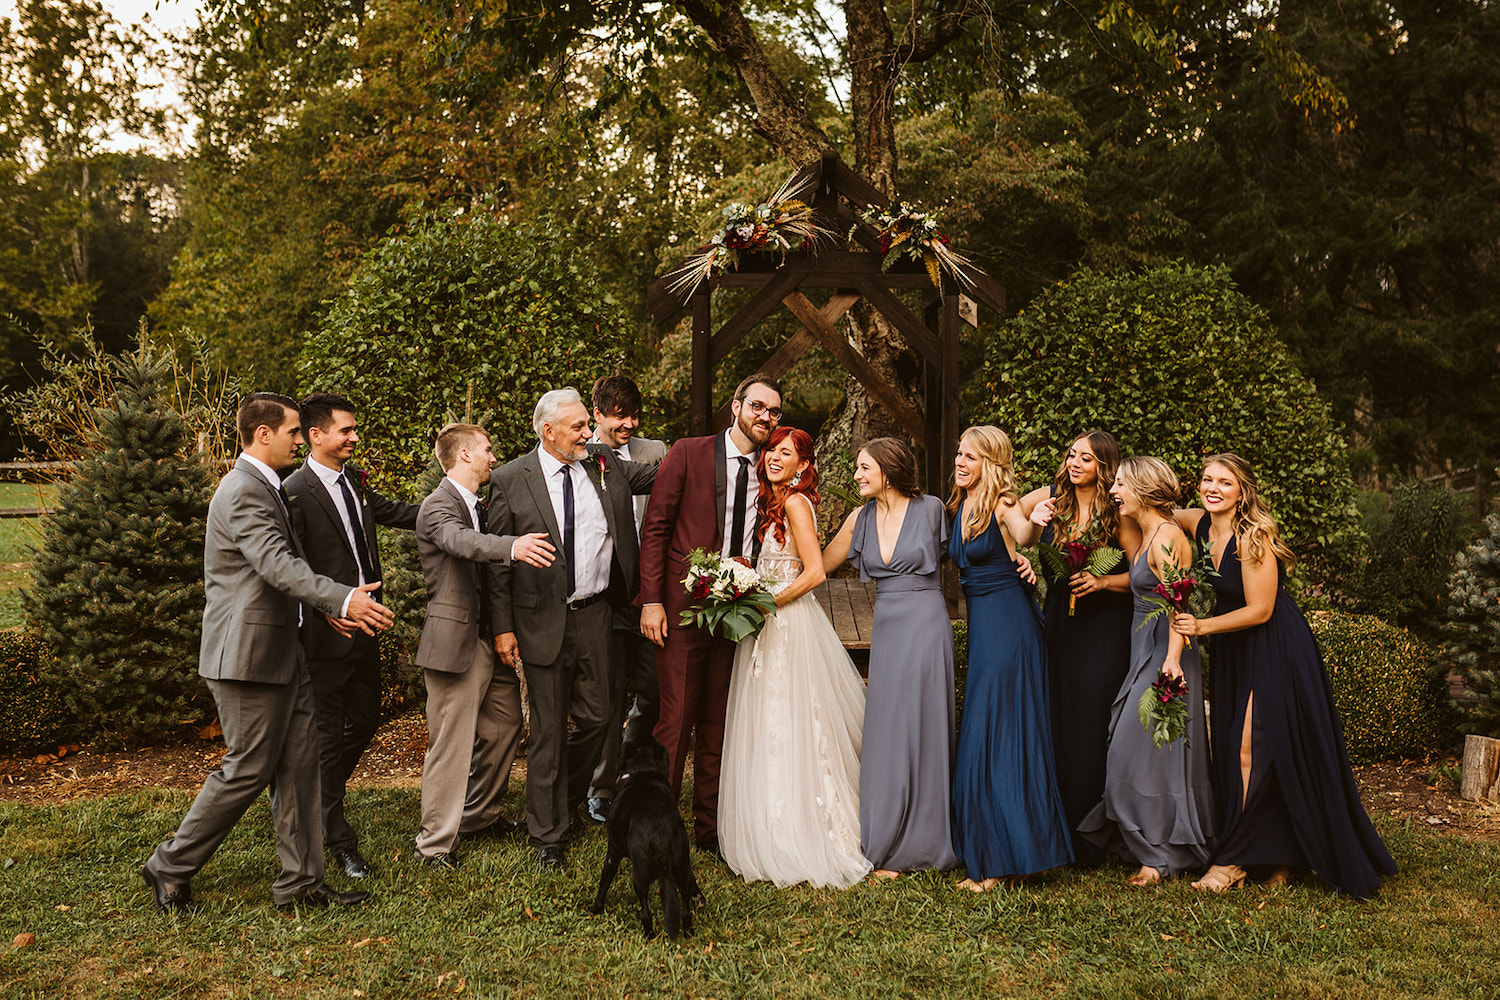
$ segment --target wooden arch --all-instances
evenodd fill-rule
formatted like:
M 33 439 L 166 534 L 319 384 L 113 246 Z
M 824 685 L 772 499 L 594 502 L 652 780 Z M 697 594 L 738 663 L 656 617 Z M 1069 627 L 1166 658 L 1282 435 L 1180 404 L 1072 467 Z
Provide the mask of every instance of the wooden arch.
M 794 196 L 811 203 L 823 226 L 838 234 L 853 232 L 853 239 L 868 251 L 828 251 L 812 254 L 741 253 L 739 269 L 709 279 L 695 289 L 687 303 L 670 290 L 675 271 L 657 280 L 648 288 L 648 307 L 654 323 L 666 323 L 687 306 L 692 310 L 691 434 L 702 435 L 728 423 L 728 401 L 715 412 L 711 401 L 712 371 L 747 332 L 783 305 L 802 325 L 759 369 L 776 378 L 785 373 L 802 354 L 820 343 L 923 448 L 926 489 L 939 490 L 960 432 L 959 324 L 965 311 L 974 322 L 971 298 L 1003 314 L 1005 289 L 977 269 L 967 268 L 965 288 L 944 273 L 942 289 L 935 288 L 923 266 L 905 259 L 883 272 L 878 233 L 860 218 L 859 212 L 885 208 L 892 201 L 854 172 L 833 152 L 802 167 L 790 185 Z M 861 297 L 869 302 L 924 360 L 924 399 L 911 400 L 871 367 L 834 325 Z M 760 289 L 715 332 L 711 326 L 710 295 L 722 286 Z M 895 292 L 902 290 L 923 290 L 922 318 L 917 316 Z M 831 289 L 831 297 L 819 308 L 804 292 L 811 289 Z

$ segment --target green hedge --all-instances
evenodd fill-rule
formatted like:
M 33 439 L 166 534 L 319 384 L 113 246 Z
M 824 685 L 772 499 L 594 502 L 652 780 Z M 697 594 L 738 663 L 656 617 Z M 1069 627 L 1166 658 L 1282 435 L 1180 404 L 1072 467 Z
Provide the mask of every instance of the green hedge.
M 73 734 L 70 730 L 71 717 L 61 696 L 39 679 L 37 664 L 43 649 L 33 632 L 20 626 L 0 631 L 0 750 L 29 750 L 35 748 L 51 749 L 54 744 Z
M 1423 756 L 1448 745 L 1451 733 L 1444 684 L 1431 670 L 1432 654 L 1428 647 L 1405 632 L 1373 616 L 1328 612 L 1309 614 L 1309 622 L 1321 647 L 1336 704 L 1342 717 L 1347 747 L 1353 761 L 1372 761 Z

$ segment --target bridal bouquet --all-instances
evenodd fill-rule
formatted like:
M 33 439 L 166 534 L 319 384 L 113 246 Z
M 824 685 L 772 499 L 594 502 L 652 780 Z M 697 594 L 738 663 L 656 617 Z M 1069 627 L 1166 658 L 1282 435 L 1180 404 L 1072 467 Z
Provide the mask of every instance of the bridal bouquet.
M 1166 557 L 1162 562 L 1163 581 L 1157 584 L 1149 599 L 1155 608 L 1143 618 L 1138 628 L 1143 627 L 1160 615 L 1177 613 L 1190 614 L 1197 618 L 1207 617 L 1214 610 L 1215 596 L 1210 580 L 1218 576 L 1206 551 L 1199 550 L 1193 563 L 1187 568 L 1179 567 L 1173 557 L 1173 543 L 1168 543 L 1161 548 Z M 1188 647 L 1192 648 L 1192 637 L 1186 637 Z
M 736 642 L 758 633 L 776 607 L 774 596 L 765 585 L 758 572 L 738 559 L 722 557 L 719 553 L 696 548 L 689 555 L 689 571 L 682 583 L 694 605 L 681 613 L 680 625 L 702 627 L 712 634 Z
M 1065 587 L 1072 575 L 1083 571 L 1096 576 L 1103 576 L 1117 564 L 1123 554 L 1120 549 L 1105 545 L 1098 526 L 1094 526 L 1074 540 L 1063 542 L 1056 546 L 1046 543 L 1038 544 L 1038 553 L 1045 569 L 1052 578 L 1060 580 Z M 1055 537 L 1071 534 L 1072 524 L 1062 519 L 1055 527 Z M 1068 611 L 1069 616 L 1075 615 L 1076 596 L 1070 589 Z
M 1182 739 L 1184 747 L 1191 746 L 1187 734 L 1189 715 L 1187 701 L 1189 691 L 1184 677 L 1171 678 L 1162 672 L 1156 680 L 1142 695 L 1138 704 L 1138 712 L 1141 725 L 1151 737 L 1154 746 L 1158 749 L 1169 746 L 1178 739 Z

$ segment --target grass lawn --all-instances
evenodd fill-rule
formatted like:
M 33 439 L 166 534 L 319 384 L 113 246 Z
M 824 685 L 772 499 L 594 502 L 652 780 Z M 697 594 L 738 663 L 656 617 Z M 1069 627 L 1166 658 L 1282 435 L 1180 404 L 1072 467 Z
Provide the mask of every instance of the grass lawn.
M 37 518 L 0 519 L 0 628 L 6 628 L 22 623 L 20 595 L 20 589 L 30 585 L 30 547 L 40 541 Z M 0 484 L 0 487 L 14 487 L 18 484 Z M 5 501 L 0 497 L 0 507 Z
M 416 789 L 352 791 L 349 804 L 375 865 L 370 904 L 350 910 L 281 914 L 270 905 L 269 884 L 277 869 L 266 799 L 253 808 L 193 885 L 202 910 L 179 921 L 156 914 L 137 872 L 155 842 L 169 834 L 192 799 L 188 792 L 152 791 L 46 807 L 0 805 L 0 994 L 8 998 L 183 997 L 619 997 L 815 998 L 972 997 L 1490 998 L 1500 994 L 1493 929 L 1500 925 L 1500 849 L 1376 819 L 1403 872 L 1374 901 L 1358 903 L 1305 884 L 1201 897 L 1180 881 L 1152 891 L 1127 889 L 1122 866 L 1088 873 L 1064 871 L 981 896 L 954 891 L 955 876 L 932 873 L 840 892 L 743 884 L 716 861 L 695 853 L 695 867 L 708 900 L 690 939 L 642 941 L 627 874 L 617 880 L 604 915 L 587 914 L 605 845 L 597 826 L 571 852 L 565 874 L 541 874 L 522 839 L 469 845 L 461 872 L 437 872 L 407 862 L 419 806 Z M 29 948 L 2 950 L 19 931 L 37 935 Z
M 55 496 L 56 488 L 54 484 L 38 484 L 7 482 L 0 482 L 0 509 L 25 508 L 29 509 L 49 506 Z

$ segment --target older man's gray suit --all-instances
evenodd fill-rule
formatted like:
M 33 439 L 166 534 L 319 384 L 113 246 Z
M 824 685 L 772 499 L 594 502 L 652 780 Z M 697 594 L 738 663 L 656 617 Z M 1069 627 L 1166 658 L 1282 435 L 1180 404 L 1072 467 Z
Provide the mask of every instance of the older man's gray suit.
M 257 468 L 242 457 L 222 480 L 209 506 L 204 562 L 205 600 L 199 670 L 213 694 L 228 751 L 217 771 L 210 775 L 175 834 L 155 850 L 146 868 L 167 882 L 187 882 L 209 859 L 242 814 L 268 785 L 282 870 L 273 884 L 273 899 L 278 905 L 296 900 L 321 884 L 324 872 L 319 775 L 312 689 L 298 637 L 299 603 L 308 613 L 339 614 L 352 588 L 316 574 L 304 561 L 286 509 L 274 488 Z
M 425 670 L 429 747 L 423 766 L 421 821 L 416 840 L 417 852 L 426 857 L 454 853 L 460 833 L 474 832 L 496 823 L 522 727 L 518 676 L 497 659 L 485 593 L 490 565 L 509 566 L 515 537 L 486 534 L 477 528 L 469 503 L 446 477 L 421 505 L 416 524 L 417 549 L 429 599 L 415 662 Z
M 495 634 L 515 633 L 525 672 L 530 713 L 527 785 L 527 822 L 533 843 L 539 847 L 560 846 L 599 760 L 610 697 L 618 692 L 611 670 L 610 631 L 612 608 L 632 601 L 637 588 L 639 552 L 633 513 L 633 494 L 650 492 L 656 466 L 622 461 L 612 452 L 604 452 L 604 485 L 600 481 L 598 458 L 581 463 L 602 505 L 613 552 L 607 598 L 580 608 L 569 608 L 564 543 L 536 449 L 492 472 L 488 529 L 495 533 L 547 532 L 559 555 L 546 569 L 523 564 L 493 570 L 490 596 Z

